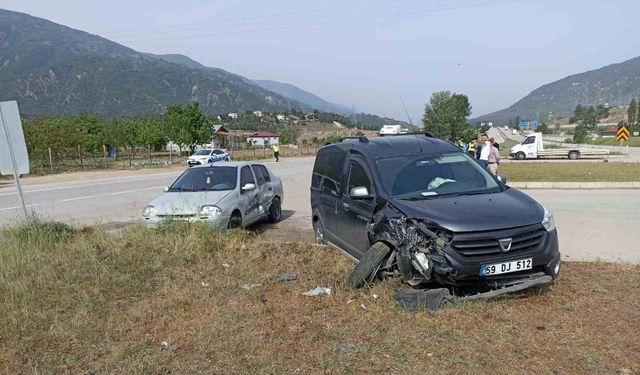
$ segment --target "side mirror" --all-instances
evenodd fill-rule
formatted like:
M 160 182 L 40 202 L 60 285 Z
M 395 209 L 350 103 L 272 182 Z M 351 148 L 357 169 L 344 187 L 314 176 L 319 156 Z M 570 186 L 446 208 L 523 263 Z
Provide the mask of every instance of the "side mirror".
M 367 187 L 361 186 L 357 187 L 355 187 L 350 190 L 349 194 L 352 199 L 365 199 L 370 198 L 370 196 Z
M 163 191 L 166 192 L 168 192 L 169 188 L 170 187 L 166 186 L 164 188 L 163 186 Z
M 245 192 L 254 190 L 256 187 L 257 186 L 253 183 L 248 183 L 243 186 L 242 187 L 242 192 Z
M 504 175 L 499 174 L 496 176 L 498 180 L 504 184 L 508 183 L 507 182 L 507 177 Z

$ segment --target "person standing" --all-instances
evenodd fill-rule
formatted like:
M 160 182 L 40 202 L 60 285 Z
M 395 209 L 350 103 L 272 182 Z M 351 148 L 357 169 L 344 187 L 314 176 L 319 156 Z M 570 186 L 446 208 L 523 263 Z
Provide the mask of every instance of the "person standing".
M 494 175 L 497 175 L 497 172 L 500 161 L 499 149 L 495 146 L 494 141 L 493 143 L 490 139 L 491 146 L 490 147 L 490 151 L 488 161 L 488 168 L 490 172 Z
M 279 146 L 278 144 L 274 144 L 272 147 L 272 148 L 276 162 L 279 162 L 279 150 L 280 152 Z
M 476 140 L 473 139 L 469 142 L 467 151 L 470 156 L 475 159 L 476 157 Z
M 488 137 L 485 133 L 481 135 L 481 139 L 480 146 L 481 146 L 478 159 L 483 167 L 488 168 L 488 164 L 489 156 L 491 149 L 491 144 L 488 139 Z

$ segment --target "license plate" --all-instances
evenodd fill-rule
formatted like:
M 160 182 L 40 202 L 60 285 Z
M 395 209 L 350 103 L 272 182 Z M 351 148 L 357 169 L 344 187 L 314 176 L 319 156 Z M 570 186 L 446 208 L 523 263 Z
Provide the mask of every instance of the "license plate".
M 509 262 L 490 264 L 486 265 L 482 265 L 480 271 L 480 276 L 485 276 L 516 272 L 524 270 L 528 270 L 532 268 L 532 257 L 527 259 L 518 260 Z

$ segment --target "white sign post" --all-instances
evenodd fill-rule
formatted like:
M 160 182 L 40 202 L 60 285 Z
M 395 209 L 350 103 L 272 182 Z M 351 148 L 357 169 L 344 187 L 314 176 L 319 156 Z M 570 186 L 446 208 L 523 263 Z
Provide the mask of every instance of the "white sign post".
M 25 217 L 28 217 L 20 181 L 20 175 L 29 173 L 29 163 L 28 154 L 18 108 L 16 101 L 0 102 L 0 174 L 5 175 L 13 174 L 14 178 Z

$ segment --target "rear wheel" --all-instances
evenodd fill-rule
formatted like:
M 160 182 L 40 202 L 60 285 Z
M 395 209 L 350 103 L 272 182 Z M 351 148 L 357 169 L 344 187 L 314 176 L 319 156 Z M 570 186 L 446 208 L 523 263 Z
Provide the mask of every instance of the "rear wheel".
M 281 219 L 281 202 L 279 198 L 275 197 L 272 201 L 272 202 L 269 208 L 268 214 L 268 218 L 269 222 L 274 223 L 278 223 Z
M 575 151 L 570 151 L 572 152 L 569 152 L 568 156 L 570 160 L 575 160 L 579 158 L 579 152 Z
M 519 160 L 524 160 L 526 157 L 525 153 L 522 152 L 518 152 L 516 155 L 516 159 Z
M 348 277 L 348 286 L 354 289 L 362 287 L 373 275 L 378 270 L 380 265 L 386 257 L 390 254 L 392 249 L 386 244 L 382 242 L 377 242 L 370 247 Z
M 231 216 L 229 220 L 228 227 L 228 229 L 241 229 L 242 227 L 242 217 L 240 213 L 241 212 L 235 211 Z

